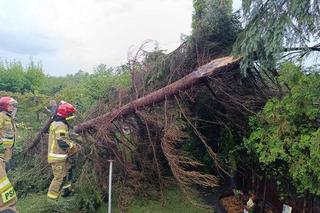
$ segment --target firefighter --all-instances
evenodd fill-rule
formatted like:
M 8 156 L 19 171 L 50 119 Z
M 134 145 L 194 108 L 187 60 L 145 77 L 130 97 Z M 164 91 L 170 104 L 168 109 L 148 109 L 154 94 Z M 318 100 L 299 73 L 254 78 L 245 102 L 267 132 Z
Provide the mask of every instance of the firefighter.
M 50 100 L 50 106 L 46 107 L 45 108 L 46 112 L 49 114 L 51 115 L 49 116 L 54 116 L 57 108 L 57 104 L 55 100 Z
M 15 99 L 6 96 L 0 98 L 0 195 L 0 212 L 4 211 L 5 212 L 17 212 L 15 205 L 17 200 L 15 192 L 12 185 L 9 180 L 7 176 L 6 170 L 6 166 L 11 158 L 12 156 L 12 150 L 15 142 L 16 134 L 15 120 L 15 116 L 17 109 L 17 102 Z
M 61 196 L 68 195 L 71 189 L 71 182 L 70 177 L 68 180 L 68 176 L 71 165 L 69 161 L 72 156 L 80 150 L 80 146 L 71 140 L 69 135 L 70 129 L 70 122 L 74 119 L 76 111 L 75 107 L 69 103 L 65 102 L 61 102 L 56 111 L 56 113 L 53 118 L 53 122 L 51 123 L 49 131 L 48 154 L 48 163 L 51 165 L 54 177 L 50 185 L 47 196 L 51 200 L 57 200 L 61 194 Z

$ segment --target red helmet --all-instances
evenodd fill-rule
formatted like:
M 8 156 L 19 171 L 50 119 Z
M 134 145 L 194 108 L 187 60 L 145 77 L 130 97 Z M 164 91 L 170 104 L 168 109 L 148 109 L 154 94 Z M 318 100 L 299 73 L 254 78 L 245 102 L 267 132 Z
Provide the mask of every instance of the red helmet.
M 62 101 L 58 108 L 57 109 L 57 115 L 61 117 L 66 118 L 66 119 L 72 117 L 73 115 L 76 111 L 76 109 L 72 104 Z
M 3 97 L 1 97 L 0 100 L 0 110 L 3 110 L 8 112 L 10 111 L 11 113 L 12 109 L 9 109 L 9 106 L 13 106 L 16 107 L 18 103 L 16 100 L 11 97 L 7 96 Z

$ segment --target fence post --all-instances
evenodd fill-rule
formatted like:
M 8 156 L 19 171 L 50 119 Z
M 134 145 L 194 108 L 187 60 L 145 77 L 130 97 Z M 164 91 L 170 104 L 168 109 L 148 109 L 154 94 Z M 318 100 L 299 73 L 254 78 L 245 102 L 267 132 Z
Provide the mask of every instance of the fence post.
M 112 203 L 111 197 L 112 189 L 111 191 L 112 185 L 112 172 L 113 160 L 108 160 L 109 164 L 109 184 L 108 188 L 109 186 L 108 192 L 109 190 L 108 195 L 108 213 L 111 213 L 111 204 L 112 206 L 111 201 Z

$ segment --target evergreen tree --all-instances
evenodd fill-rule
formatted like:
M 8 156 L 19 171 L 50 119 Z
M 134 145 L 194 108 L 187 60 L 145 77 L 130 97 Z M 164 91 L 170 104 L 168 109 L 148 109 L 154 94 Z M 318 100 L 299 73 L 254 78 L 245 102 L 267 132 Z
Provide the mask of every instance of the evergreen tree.
M 243 0 L 242 6 L 243 10 L 243 17 L 245 28 L 238 38 L 234 49 L 235 53 L 241 55 L 244 59 L 241 66 L 245 72 L 247 68 L 257 65 L 259 68 L 270 71 L 275 68 L 277 62 L 284 56 L 283 52 L 290 51 L 290 55 L 293 55 L 301 57 L 306 55 L 312 51 L 320 51 L 320 43 L 319 39 L 320 33 L 320 7 L 319 0 Z

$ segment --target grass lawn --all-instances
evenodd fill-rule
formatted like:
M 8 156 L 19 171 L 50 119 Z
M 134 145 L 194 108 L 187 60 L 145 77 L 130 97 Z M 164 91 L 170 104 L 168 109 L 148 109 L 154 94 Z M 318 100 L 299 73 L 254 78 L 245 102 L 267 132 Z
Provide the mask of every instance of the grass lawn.
M 161 206 L 161 200 L 140 200 L 138 199 L 133 202 L 128 209 L 128 213 L 183 213 L 207 213 L 212 212 L 212 210 L 202 209 L 195 207 L 184 197 L 182 193 L 176 186 L 165 191 L 165 205 Z M 48 202 L 45 194 L 35 194 L 18 200 L 18 208 L 21 213 L 30 213 L 53 212 L 64 212 L 68 213 L 73 212 L 60 207 L 58 203 L 53 202 Z M 100 213 L 107 213 L 107 206 L 108 205 L 104 204 L 95 212 Z M 63 199 L 62 201 L 58 200 L 64 207 L 68 204 L 68 199 Z M 113 213 L 118 213 L 120 212 L 115 205 L 111 208 Z M 70 210 L 74 208 L 73 206 L 70 206 Z M 74 198 L 71 196 L 70 200 Z

